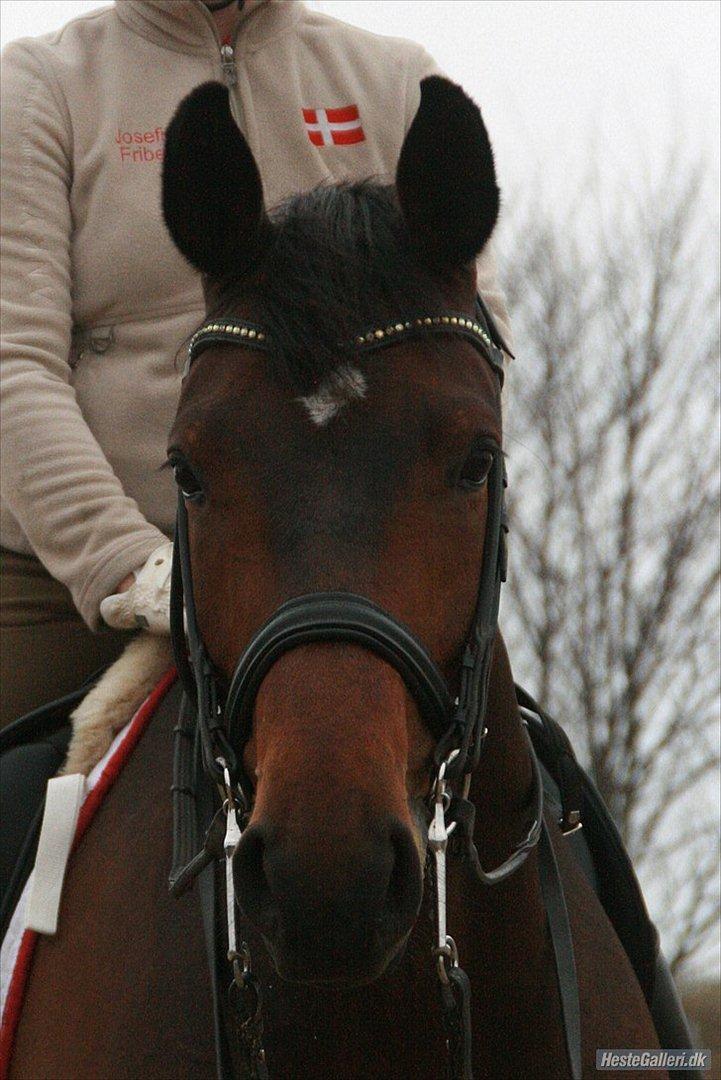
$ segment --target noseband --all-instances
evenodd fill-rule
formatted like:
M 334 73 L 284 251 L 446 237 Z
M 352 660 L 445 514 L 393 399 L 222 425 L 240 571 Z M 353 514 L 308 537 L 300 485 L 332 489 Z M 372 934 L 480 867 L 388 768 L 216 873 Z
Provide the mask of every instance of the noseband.
M 260 987 L 252 973 L 247 945 L 237 946 L 232 858 L 240 837 L 237 811 L 251 811 L 254 787 L 243 766 L 243 752 L 251 736 L 255 704 L 262 682 L 278 659 L 293 648 L 317 642 L 353 643 L 376 654 L 398 672 L 436 741 L 428 844 L 435 866 L 437 945 L 435 951 L 453 1080 L 471 1079 L 470 983 L 459 965 L 455 943 L 446 931 L 446 849 L 453 829 L 480 882 L 490 886 L 509 877 L 540 842 L 539 872 L 555 956 L 571 1077 L 580 1077 L 580 1020 L 573 950 L 561 881 L 543 819 L 543 790 L 538 763 L 529 739 L 533 773 L 529 826 L 505 863 L 491 871 L 483 870 L 473 840 L 475 809 L 466 796 L 483 747 L 489 675 L 497 624 L 501 584 L 506 576 L 505 468 L 500 446 L 489 445 L 493 463 L 487 481 L 487 514 L 475 610 L 461 658 L 458 688 L 454 694 L 429 652 L 408 627 L 368 598 L 348 592 L 319 592 L 293 597 L 279 607 L 251 638 L 239 659 L 229 685 L 211 661 L 200 634 L 194 597 L 186 504 L 179 490 L 171 592 L 171 636 L 179 675 L 196 717 L 196 729 L 204 771 L 224 794 L 224 802 L 208 832 L 204 850 L 189 862 L 175 851 L 171 888 L 179 894 L 211 860 L 225 856 L 229 952 L 234 974 L 231 989 L 237 999 L 251 990 L 255 1004 L 241 1014 L 240 1029 L 251 1075 L 261 1080 L 268 1076 L 263 1047 Z M 359 334 L 353 343 L 360 356 L 408 339 L 448 333 L 469 340 L 503 383 L 503 344 L 479 296 L 475 319 L 452 312 L 406 319 Z M 244 320 L 205 323 L 190 340 L 184 378 L 200 353 L 214 345 L 235 344 L 266 351 L 272 348 L 272 332 Z M 180 795 L 190 793 L 176 778 L 187 773 L 179 763 L 185 743 L 179 738 L 174 790 Z M 191 829 L 179 826 L 176 812 L 175 835 L 187 844 Z M 214 951 L 211 909 L 209 951 Z M 223 1058 L 222 1041 L 217 1042 L 219 1067 Z M 190 734 L 180 723 L 176 731 L 182 736 Z M 218 976 L 210 962 L 214 985 Z

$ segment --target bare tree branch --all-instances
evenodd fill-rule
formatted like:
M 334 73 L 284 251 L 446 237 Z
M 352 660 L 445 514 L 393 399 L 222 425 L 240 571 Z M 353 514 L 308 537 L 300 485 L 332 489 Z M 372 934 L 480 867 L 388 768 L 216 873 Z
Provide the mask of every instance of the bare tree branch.
M 721 564 L 719 557 L 719 272 L 707 239 L 716 233 L 705 197 L 706 169 L 677 146 L 672 147 L 663 177 L 642 189 L 631 184 L 611 195 L 592 166 L 584 195 L 559 213 L 534 190 L 533 205 L 517 203 L 505 238 L 507 294 L 514 319 L 519 360 L 510 368 L 507 445 L 510 450 L 511 573 L 502 622 L 520 678 L 569 726 L 652 894 L 668 882 L 671 892 L 656 914 L 675 971 L 706 947 L 719 922 L 718 860 L 697 813 L 719 767 L 718 611 Z M 679 823 L 694 822 L 690 834 Z

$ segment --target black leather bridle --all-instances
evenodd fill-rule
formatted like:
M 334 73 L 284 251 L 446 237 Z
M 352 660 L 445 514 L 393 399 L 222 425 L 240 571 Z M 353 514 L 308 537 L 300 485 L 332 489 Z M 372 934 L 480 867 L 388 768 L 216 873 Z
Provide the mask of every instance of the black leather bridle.
M 505 468 L 500 446 L 488 445 L 493 459 L 488 478 L 486 526 L 475 611 L 461 658 L 458 692 L 452 692 L 435 661 L 409 628 L 370 599 L 348 592 L 316 592 L 292 598 L 278 608 L 254 635 L 240 656 L 229 684 L 212 663 L 199 631 L 194 594 L 185 499 L 179 490 L 171 595 L 171 635 L 179 674 L 195 715 L 204 771 L 232 800 L 234 790 L 247 811 L 253 803 L 253 786 L 243 767 L 243 751 L 251 735 L 255 702 L 263 679 L 281 655 L 300 645 L 321 641 L 352 642 L 378 654 L 399 673 L 436 740 L 435 763 L 440 781 L 454 785 L 445 804 L 480 881 L 490 885 L 509 877 L 541 840 L 541 882 L 555 952 L 571 1075 L 580 1078 L 580 1022 L 573 950 L 561 882 L 548 836 L 544 834 L 542 786 L 533 748 L 534 779 L 528 828 L 504 865 L 489 872 L 482 869 L 473 841 L 474 809 L 467 799 L 470 778 L 481 754 L 492 651 L 496 634 L 501 584 L 506 576 Z M 475 318 L 454 312 L 416 316 L 359 333 L 354 342 L 360 357 L 412 337 L 449 334 L 468 340 L 503 382 L 503 348 L 489 315 L 479 297 Z M 440 956 L 443 1006 L 447 1025 L 452 1077 L 466 1079 L 471 1076 L 469 983 L 456 961 L 445 970 Z M 236 344 L 263 351 L 272 348 L 271 332 L 251 322 L 229 318 L 205 323 L 191 338 L 184 375 L 200 354 L 213 345 Z M 179 893 L 218 852 L 218 841 L 210 829 L 204 851 L 184 867 L 176 852 L 170 886 Z M 258 1049 L 250 1065 L 257 1076 L 266 1075 L 263 1052 Z M 175 836 L 188 834 L 177 823 Z
M 211 662 L 198 628 L 190 560 L 187 511 L 183 494 L 179 491 L 172 594 L 171 627 L 174 650 L 185 691 L 196 704 L 206 772 L 219 784 L 223 782 L 222 758 L 234 783 L 240 783 L 249 805 L 253 787 L 243 773 L 242 752 L 251 734 L 255 700 L 263 678 L 281 654 L 301 644 L 320 641 L 353 642 L 377 653 L 400 673 L 436 740 L 436 764 L 440 764 L 454 748 L 459 750 L 448 773 L 449 779 L 469 774 L 477 764 L 481 748 L 490 662 L 497 623 L 500 587 L 506 573 L 506 520 L 504 504 L 505 473 L 501 447 L 488 445 L 493 460 L 488 479 L 487 519 L 475 613 L 462 657 L 460 685 L 455 698 L 434 660 L 408 627 L 367 598 L 348 592 L 319 592 L 296 597 L 283 604 L 255 634 L 240 657 L 229 685 Z M 399 321 L 357 336 L 357 352 L 364 354 L 396 343 L 403 338 L 447 334 L 466 338 L 481 354 L 503 381 L 503 355 L 483 323 L 456 312 Z M 212 345 L 234 343 L 265 351 L 272 346 L 268 333 L 255 324 L 238 320 L 206 323 L 190 340 L 185 374 L 198 356 Z M 183 624 L 183 600 L 186 614 L 187 652 Z

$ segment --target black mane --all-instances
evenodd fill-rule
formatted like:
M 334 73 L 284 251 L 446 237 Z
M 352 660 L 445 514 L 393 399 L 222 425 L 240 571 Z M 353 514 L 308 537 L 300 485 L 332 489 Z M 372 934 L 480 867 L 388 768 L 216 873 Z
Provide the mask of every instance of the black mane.
M 341 364 L 354 358 L 354 339 L 362 333 L 408 317 L 427 314 L 446 308 L 439 284 L 414 258 L 406 228 L 392 187 L 367 182 L 325 185 L 288 200 L 271 214 L 275 236 L 260 266 L 252 276 L 226 280 L 208 317 L 211 321 L 252 311 L 252 318 L 266 326 L 272 338 L 272 359 L 300 393 L 309 393 Z

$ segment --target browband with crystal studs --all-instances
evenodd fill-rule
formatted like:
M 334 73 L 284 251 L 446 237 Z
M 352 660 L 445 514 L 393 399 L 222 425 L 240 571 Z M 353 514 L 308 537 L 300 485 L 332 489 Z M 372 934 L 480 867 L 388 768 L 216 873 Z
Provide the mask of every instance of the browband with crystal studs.
M 357 350 L 366 352 L 379 349 L 402 338 L 438 332 L 455 334 L 466 338 L 479 349 L 503 382 L 504 374 L 502 351 L 492 340 L 484 327 L 466 315 L 449 313 L 440 315 L 418 317 L 389 324 L 358 335 L 354 340 Z M 206 323 L 195 332 L 189 341 L 186 361 L 183 372 L 184 379 L 187 375 L 193 362 L 201 353 L 214 344 L 235 342 L 255 349 L 268 350 L 272 345 L 266 329 L 244 320 L 228 319 L 223 321 Z

